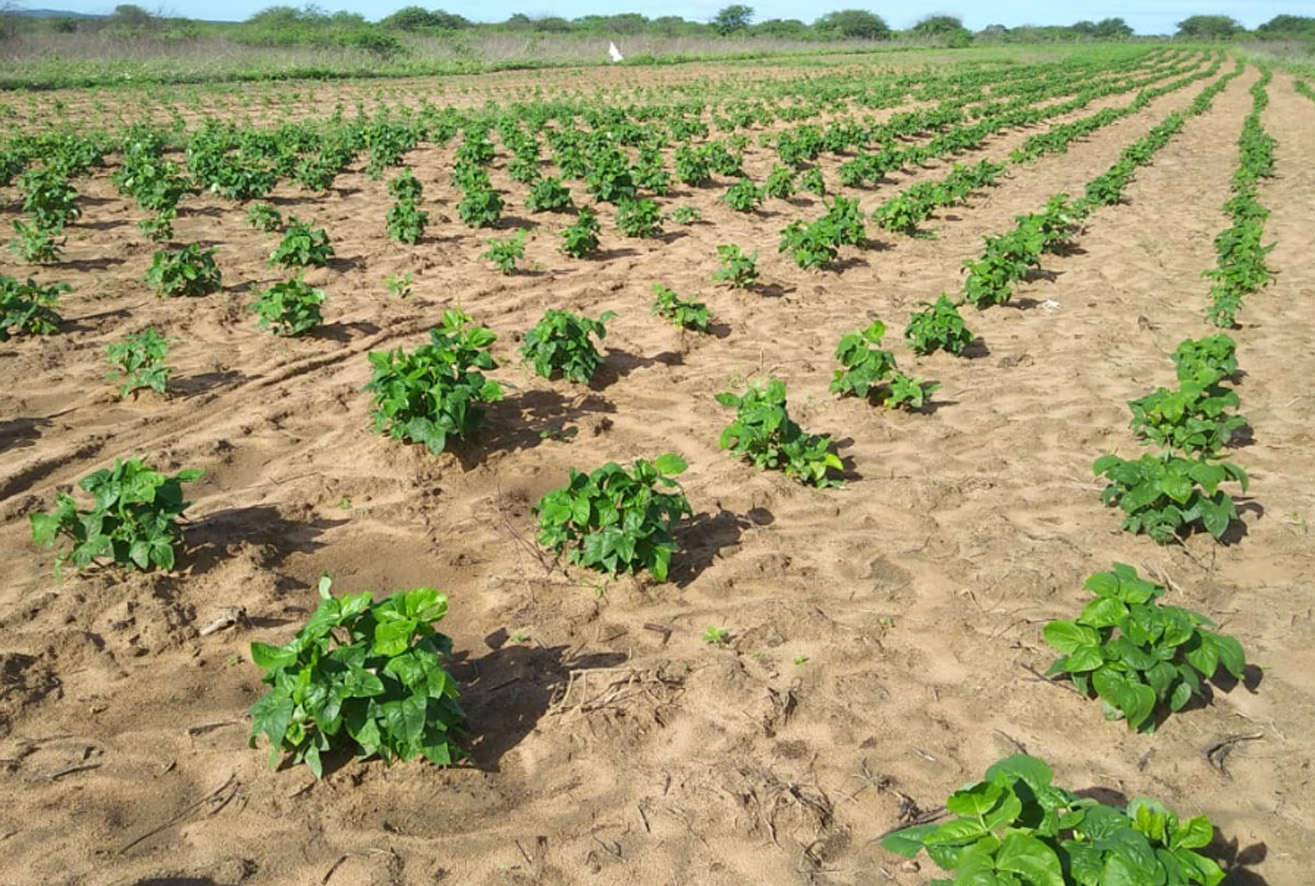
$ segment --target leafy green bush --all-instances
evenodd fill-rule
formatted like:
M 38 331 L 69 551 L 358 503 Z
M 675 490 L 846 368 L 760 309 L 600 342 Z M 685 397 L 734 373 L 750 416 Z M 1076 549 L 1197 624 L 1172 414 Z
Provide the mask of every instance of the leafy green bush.
M 617 226 L 626 236 L 634 238 L 655 238 L 663 234 L 662 217 L 659 205 L 654 200 L 647 198 L 623 199 L 618 203 L 617 214 Z
M 279 230 L 283 225 L 283 220 L 276 207 L 266 202 L 255 202 L 247 210 L 247 223 L 252 227 L 258 230 L 269 233 Z
M 587 207 L 580 207 L 576 222 L 563 230 L 563 241 L 560 248 L 563 253 L 574 258 L 583 258 L 598 249 L 600 242 L 599 235 L 601 228 L 596 215 Z
M 1136 461 L 1126 460 L 1112 454 L 1096 459 L 1092 471 L 1110 481 L 1100 497 L 1106 505 L 1118 505 L 1126 514 L 1122 528 L 1135 534 L 1145 533 L 1158 543 L 1165 544 L 1198 525 L 1219 540 L 1238 516 L 1234 500 L 1218 486 L 1225 481 L 1238 481 L 1244 493 L 1248 486 L 1248 478 L 1241 468 L 1226 462 L 1213 463 L 1186 459 L 1167 452 L 1160 455 L 1144 455 Z
M 547 493 L 533 509 L 539 520 L 539 543 L 558 554 L 565 549 L 569 561 L 612 574 L 648 569 L 658 581 L 665 581 L 672 556 L 679 548 L 671 533 L 682 516 L 692 516 L 692 509 L 673 476 L 683 473 L 688 464 L 677 455 L 669 452 L 652 463 L 637 459 L 632 473 L 612 462 L 586 475 L 571 467 L 567 485 Z
M 174 235 L 173 222 L 176 218 L 176 210 L 172 208 L 160 211 L 156 216 L 139 220 L 138 227 L 147 238 L 156 243 L 171 241 Z
M 700 211 L 696 208 L 688 205 L 676 207 L 672 212 L 671 217 L 677 224 L 686 225 L 691 225 L 703 219 Z
M 22 211 L 29 214 L 35 227 L 55 232 L 61 231 L 67 223 L 81 214 L 76 202 L 77 192 L 68 182 L 64 174 L 49 168 L 31 168 L 18 177 L 16 183 L 23 195 Z
M 675 291 L 656 283 L 653 288 L 655 295 L 655 301 L 650 312 L 661 316 L 678 327 L 692 329 L 704 333 L 708 333 L 711 320 L 710 311 L 705 303 L 681 299 Z
M 437 765 L 448 765 L 464 756 L 452 741 L 464 723 L 456 682 L 441 664 L 452 653 L 451 639 L 433 629 L 447 613 L 447 597 L 429 587 L 397 592 L 384 600 L 374 603 L 370 591 L 334 599 L 327 575 L 318 586 L 322 602 L 293 640 L 281 647 L 251 643 L 252 661 L 266 672 L 261 680 L 273 687 L 252 706 L 251 748 L 263 732 L 271 743 L 270 767 L 286 752 L 294 763 L 305 762 L 317 779 L 323 775 L 322 753 L 340 748 L 350 749 L 359 760 L 377 755 L 387 763 L 397 759 L 407 762 L 420 754 Z
M 1203 383 L 1232 379 L 1239 369 L 1235 353 L 1235 341 L 1228 335 L 1221 333 L 1196 340 L 1187 339 L 1180 343 L 1171 356 L 1179 380 Z
M 829 390 L 836 394 L 851 394 L 864 398 L 883 390 L 882 404 L 888 408 L 905 407 L 916 410 L 925 406 L 927 395 L 940 387 L 939 383 L 925 382 L 905 375 L 898 370 L 893 353 L 880 347 L 886 330 L 884 323 L 876 319 L 867 328 L 843 335 L 834 354 L 843 368 L 835 370 Z
M 757 252 L 745 254 L 737 244 L 718 245 L 717 252 L 722 266 L 711 276 L 714 282 L 729 284 L 733 288 L 747 289 L 755 284 L 758 279 L 758 274 L 756 266 Z
M 149 328 L 140 333 L 127 335 L 122 341 L 110 343 L 106 348 L 109 362 L 113 370 L 106 380 L 121 381 L 119 392 L 121 399 L 138 389 L 147 388 L 161 394 L 165 393 L 171 368 L 164 363 L 168 350 L 169 341 L 156 329 Z
M 1206 456 L 1215 455 L 1230 443 L 1235 432 L 1248 424 L 1246 418 L 1229 410 L 1239 408 L 1240 402 L 1236 391 L 1212 383 L 1204 385 L 1194 380 L 1182 381 L 1179 390 L 1173 391 L 1161 387 L 1151 394 L 1128 403 L 1133 416 L 1131 426 L 1135 433 L 1149 442 L 1191 455 Z
M 270 257 L 270 265 L 289 269 L 311 267 L 327 267 L 335 254 L 324 229 L 312 229 L 309 224 L 294 217 L 290 217 L 282 241 Z
M 524 258 L 525 252 L 524 247 L 528 237 L 528 231 L 522 229 L 511 237 L 504 239 L 493 238 L 487 241 L 488 250 L 481 254 L 481 258 L 489 259 L 499 271 L 505 275 L 515 274 L 517 261 Z
M 760 206 L 762 201 L 762 195 L 752 180 L 748 178 L 742 178 L 730 187 L 719 199 L 731 209 L 740 212 L 752 212 Z
M 531 188 L 526 200 L 526 207 L 532 212 L 560 212 L 569 211 L 574 204 L 569 190 L 559 178 L 546 177 L 536 181 Z
M 183 500 L 180 484 L 194 481 L 205 475 L 202 469 L 187 469 L 169 477 L 150 468 L 138 459 L 116 460 L 113 468 L 96 471 L 81 480 L 79 486 L 95 500 L 91 511 L 78 511 L 76 499 L 66 493 L 58 493 L 54 513 L 34 513 L 30 517 L 34 543 L 50 548 L 61 535 L 72 542 L 72 548 L 58 550 L 54 570 L 59 575 L 65 563 L 71 562 L 76 569 L 86 568 L 98 557 L 109 556 L 118 565 L 132 565 L 148 571 L 153 565 L 166 570 L 174 569 L 175 546 L 182 541 L 182 533 L 176 521 L 190 503 Z
M 293 279 L 273 284 L 260 292 L 257 301 L 249 307 L 258 314 L 260 327 L 279 335 L 296 336 L 309 331 L 322 323 L 321 307 L 327 297 L 325 292 L 310 285 L 299 275 Z
M 458 202 L 458 214 L 463 223 L 472 228 L 494 227 L 500 221 L 504 203 L 500 195 L 489 185 L 479 185 L 464 190 L 462 199 Z
M 175 252 L 160 250 L 153 253 L 152 264 L 145 276 L 145 281 L 153 286 L 161 296 L 202 296 L 220 290 L 222 275 L 214 260 L 215 249 L 203 249 L 199 243 L 192 243 Z
M 18 237 L 10 243 L 10 247 L 23 261 L 31 263 L 45 263 L 57 261 L 60 256 L 64 240 L 61 236 L 62 229 L 43 228 L 35 224 L 30 224 L 20 219 L 16 219 L 11 223 Z
M 778 199 L 788 199 L 795 195 L 795 172 L 788 167 L 780 165 L 774 165 L 762 188 L 762 196 Z
M 20 283 L 17 279 L 0 274 L 0 342 L 8 341 L 12 334 L 28 334 L 47 335 L 56 333 L 63 319 L 57 311 L 59 295 L 72 289 L 68 283 L 58 283 L 43 287 L 29 278 L 26 283 Z
M 801 175 L 799 182 L 800 190 L 814 194 L 818 196 L 824 196 L 827 192 L 823 175 L 821 169 L 817 167 L 813 167 L 804 171 Z
M 1040 222 L 1034 219 L 1005 234 L 985 237 L 986 247 L 980 259 L 970 259 L 963 261 L 968 273 L 963 289 L 967 302 L 980 310 L 990 306 L 1007 304 L 1013 295 L 1014 284 L 1026 278 L 1030 269 L 1040 267 L 1040 258 L 1046 243 L 1040 229 Z
M 1125 719 L 1129 728 L 1152 733 L 1156 727 L 1155 710 L 1166 705 L 1173 713 L 1181 710 L 1193 696 L 1203 696 L 1202 681 L 1212 679 L 1221 666 L 1236 679 L 1244 677 L 1245 655 L 1235 638 L 1206 630 L 1214 623 L 1196 612 L 1156 603 L 1166 589 L 1139 577 L 1134 567 L 1116 562 L 1111 571 L 1090 576 L 1084 586 L 1097 595 L 1076 620 L 1051 620 L 1042 631 L 1047 642 L 1062 653 L 1047 672 L 1047 676 L 1068 675 L 1083 694 L 1100 697 L 1107 719 Z
M 957 817 L 945 822 L 916 825 L 891 832 L 881 839 L 882 848 L 911 859 L 922 849 L 939 868 L 955 873 L 954 879 L 938 879 L 932 883 L 992 886 L 1092 886 L 1117 882 L 1217 886 L 1225 875 L 1215 862 L 1193 850 L 1210 845 L 1214 828 L 1204 815 L 1182 822 L 1175 813 L 1154 800 L 1134 796 L 1123 811 L 1053 785 L 1053 771 L 1041 759 L 1017 754 L 989 767 L 984 780 L 961 788 L 949 797 L 944 806 Z
M 550 309 L 536 325 L 525 336 L 520 352 L 532 365 L 539 376 L 551 379 L 558 371 L 565 379 L 582 384 L 589 384 L 602 358 L 589 337 L 591 333 L 600 340 L 606 336 L 605 324 L 616 316 L 613 311 L 604 312 L 596 321 L 569 312 Z
M 372 414 L 376 432 L 387 432 L 392 438 L 423 444 L 435 455 L 444 451 L 449 435 L 463 440 L 483 423 L 484 411 L 478 404 L 501 401 L 502 389 L 496 381 L 486 379 L 480 370 L 492 370 L 498 367 L 488 350 L 498 336 L 486 328 L 469 326 L 473 318 L 458 310 L 448 310 L 444 312 L 442 328 L 430 329 L 431 342 L 406 355 L 401 348 L 386 352 L 371 352 L 368 357 L 374 369 L 370 382 L 363 389 L 374 394 L 375 408 Z
M 429 219 L 429 213 L 418 208 L 415 202 L 408 200 L 401 200 L 390 207 L 386 217 L 386 228 L 390 239 L 406 244 L 413 245 L 419 243 L 423 236 Z
M 904 332 L 904 338 L 916 354 L 925 355 L 941 350 L 959 356 L 975 337 L 967 328 L 956 306 L 946 295 L 942 293 L 934 304 L 924 302 L 925 310 L 913 314 Z
M 773 378 L 764 385 L 751 385 L 742 396 L 727 392 L 715 395 L 717 402 L 724 406 L 737 408 L 736 420 L 726 427 L 720 436 L 719 446 L 751 461 L 760 469 L 780 469 L 788 476 L 819 487 L 844 485 L 841 480 L 828 477 L 828 470 L 844 470 L 839 457 L 830 451 L 829 437 L 807 434 L 788 416 L 785 383 Z

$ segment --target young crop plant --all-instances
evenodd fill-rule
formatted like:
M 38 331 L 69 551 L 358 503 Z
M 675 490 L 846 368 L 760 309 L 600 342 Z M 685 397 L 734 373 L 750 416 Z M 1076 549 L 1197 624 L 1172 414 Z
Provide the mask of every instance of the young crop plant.
M 472 228 L 495 227 L 501 219 L 504 203 L 500 195 L 487 184 L 482 184 L 465 189 L 462 198 L 458 204 L 458 214 L 464 224 Z
M 968 273 L 963 288 L 966 301 L 981 310 L 991 306 L 1007 304 L 1012 297 L 1015 283 L 1025 279 L 1030 269 L 1040 268 L 1040 257 L 1045 244 L 1038 222 L 1030 221 L 1021 224 L 1014 230 L 1002 235 L 985 237 L 986 247 L 980 259 L 963 261 Z
M 388 195 L 400 202 L 404 201 L 413 203 L 417 203 L 423 198 L 423 185 L 414 175 L 410 168 L 404 168 L 401 173 L 388 184 L 387 189 Z
M 487 241 L 488 250 L 480 255 L 491 262 L 504 275 L 515 274 L 517 261 L 524 258 L 525 252 L 524 248 L 528 237 L 528 231 L 522 229 L 511 237 L 504 239 L 493 238 Z
M 58 233 L 72 220 L 78 217 L 81 213 L 76 201 L 77 193 L 62 173 L 48 168 L 32 168 L 18 177 L 16 183 L 23 195 L 22 211 L 29 215 L 35 227 Z
M 418 208 L 417 202 L 407 199 L 403 199 L 394 204 L 389 210 L 386 216 L 386 227 L 389 238 L 402 244 L 415 245 L 422 240 L 429 218 L 429 213 Z
M 956 306 L 946 295 L 942 293 L 935 303 L 923 303 L 925 310 L 913 314 L 904 332 L 904 338 L 914 352 L 920 355 L 928 355 L 940 349 L 959 357 L 965 349 L 975 337 L 966 327 L 963 319 Z
M 1172 391 L 1162 387 L 1151 394 L 1128 402 L 1132 415 L 1131 429 L 1147 442 L 1178 451 L 1190 456 L 1204 457 L 1216 455 L 1231 442 L 1235 432 L 1247 426 L 1248 422 L 1243 416 L 1230 411 L 1239 407 L 1240 403 L 1237 393 L 1218 384 L 1213 380 L 1203 383 L 1191 379 L 1180 382 L 1180 390 Z
M 619 202 L 617 210 L 617 228 L 628 237 L 649 239 L 659 237 L 663 232 L 660 207 L 654 200 L 647 198 L 623 199 Z
M 673 221 L 682 225 L 692 225 L 702 220 L 702 215 L 697 208 L 690 206 L 680 206 L 673 209 L 671 216 Z
M 409 298 L 413 294 L 412 285 L 414 281 L 414 276 L 410 271 L 403 274 L 389 274 L 384 281 L 386 290 L 390 296 L 401 299 Z
M 605 312 L 596 320 L 561 310 L 550 309 L 526 335 L 519 351 L 541 377 L 550 379 L 557 373 L 567 380 L 588 385 L 603 358 L 590 339 L 590 333 L 601 340 L 606 336 L 605 324 L 616 316 L 612 311 Z
M 293 279 L 273 284 L 260 292 L 257 300 L 249 308 L 258 314 L 258 322 L 261 328 L 279 335 L 298 336 L 312 330 L 322 322 L 321 308 L 326 298 L 326 293 L 305 282 L 300 273 Z
M 1147 454 L 1136 460 L 1126 460 L 1112 454 L 1103 456 L 1093 463 L 1093 473 L 1110 481 L 1100 497 L 1107 506 L 1118 505 L 1125 514 L 1123 529 L 1136 534 L 1145 533 L 1158 543 L 1167 544 L 1200 525 L 1218 541 L 1238 515 L 1233 499 L 1219 487 L 1222 482 L 1237 481 L 1245 493 L 1249 480 L 1242 469 L 1230 463 L 1191 460 L 1166 452 L 1158 455 Z
M 563 241 L 560 250 L 570 257 L 581 259 L 598 250 L 600 243 L 599 235 L 601 230 L 596 214 L 587 207 L 580 207 L 576 222 L 563 230 L 562 237 Z
M 571 467 L 568 484 L 546 494 L 533 509 L 539 520 L 539 543 L 556 554 L 565 550 L 568 561 L 611 574 L 647 569 L 657 581 L 666 581 L 671 558 L 680 549 L 671 532 L 682 518 L 692 516 L 691 508 L 675 477 L 685 471 L 688 464 L 675 453 L 668 453 L 651 462 L 637 459 L 631 472 L 612 462 L 586 475 Z
M 385 352 L 371 352 L 368 357 L 374 369 L 370 382 L 363 389 L 374 394 L 375 408 L 372 414 L 376 432 L 411 443 L 422 443 L 434 456 L 443 453 L 449 437 L 466 438 L 483 424 L 484 411 L 479 404 L 502 400 L 502 386 L 482 374 L 498 367 L 488 350 L 498 336 L 484 327 L 471 327 L 472 317 L 458 310 L 446 310 L 441 328 L 430 329 L 430 343 L 417 348 L 408 356 L 401 348 Z
M 822 197 L 826 195 L 827 191 L 822 171 L 817 167 L 813 167 L 806 170 L 801 174 L 799 184 L 800 190 Z
M 1116 562 L 1111 571 L 1090 576 L 1084 586 L 1098 597 L 1086 606 L 1076 620 L 1052 620 L 1043 630 L 1044 639 L 1062 654 L 1047 671 L 1047 676 L 1067 675 L 1084 696 L 1099 696 L 1107 719 L 1125 719 L 1128 728 L 1150 733 L 1156 729 L 1156 710 L 1180 711 L 1192 698 L 1204 696 L 1203 681 L 1212 679 L 1221 667 L 1240 681 L 1246 665 L 1243 649 L 1235 638 L 1207 630 L 1215 624 L 1201 614 L 1156 602 L 1166 593 L 1164 587 L 1139 577 L 1134 567 Z
M 203 249 L 199 243 L 192 243 L 175 252 L 160 250 L 153 253 L 152 264 L 145 276 L 145 281 L 155 287 L 161 296 L 203 296 L 220 290 L 222 275 L 214 260 L 215 249 Z
M 703 186 L 711 180 L 711 166 L 707 155 L 699 149 L 689 144 L 682 144 L 676 148 L 674 155 L 674 166 L 676 180 L 683 184 L 695 187 Z
M 49 513 L 41 512 L 30 515 L 34 543 L 49 548 L 61 537 L 71 542 L 71 547 L 58 549 L 54 568 L 59 576 L 65 563 L 71 563 L 75 569 L 85 568 L 99 557 L 110 557 L 117 566 L 134 565 L 143 571 L 156 567 L 171 571 L 175 563 L 175 547 L 182 542 L 182 532 L 176 521 L 190 503 L 183 500 L 181 484 L 195 481 L 205 475 L 202 469 L 185 469 L 172 476 L 155 471 L 136 458 L 116 461 L 113 467 L 97 471 L 80 480 L 79 486 L 94 499 L 94 508 L 80 512 L 72 495 L 62 492 L 57 495 L 55 511 Z
M 396 759 L 406 762 L 420 755 L 437 765 L 448 766 L 464 755 L 454 742 L 466 719 L 459 705 L 457 683 L 442 664 L 452 653 L 451 639 L 433 628 L 448 612 L 447 597 L 430 587 L 399 591 L 376 603 L 369 592 L 334 598 L 327 575 L 319 583 L 320 605 L 292 641 L 282 646 L 251 643 L 251 657 L 271 689 L 251 706 L 252 728 L 249 743 L 254 749 L 258 735 L 266 734 L 271 745 L 270 766 L 274 768 L 285 753 L 293 764 L 304 762 L 317 779 L 323 776 L 322 754 L 344 747 L 361 760 L 378 755 L 387 765 Z
M 907 193 L 902 193 L 887 200 L 877 207 L 872 216 L 874 222 L 884 230 L 916 237 L 919 231 L 919 225 L 929 217 L 933 207 L 926 205 Z
M 26 283 L 20 283 L 17 279 L 0 274 L 0 342 L 7 342 L 12 335 L 48 335 L 56 333 L 63 320 L 57 310 L 60 295 L 73 289 L 68 283 L 58 283 L 42 286 L 29 278 Z
M 777 164 L 773 167 L 762 187 L 761 193 L 764 198 L 769 198 L 787 200 L 794 196 L 796 188 L 795 173 L 791 168 Z
M 789 252 L 798 267 L 802 269 L 810 269 L 822 267 L 835 259 L 839 252 L 839 244 L 829 229 L 819 221 L 808 225 L 796 219 L 782 230 L 778 252 Z
M 276 207 L 267 202 L 259 201 L 252 204 L 248 209 L 246 218 L 248 225 L 257 230 L 270 233 L 280 230 L 283 226 L 283 220 Z
M 174 234 L 173 223 L 177 214 L 175 209 L 169 209 L 162 210 L 155 216 L 142 219 L 138 222 L 138 227 L 147 238 L 153 242 L 160 243 L 167 242 L 173 239 Z
M 807 434 L 788 416 L 785 383 L 773 377 L 764 385 L 751 385 L 743 395 L 726 392 L 715 395 L 721 406 L 737 408 L 737 417 L 720 435 L 719 446 L 749 460 L 758 468 L 782 470 L 787 476 L 818 487 L 841 486 L 843 481 L 827 476 L 830 470 L 843 471 L 843 465 L 838 456 L 830 450 L 830 439 L 825 436 Z
M 944 807 L 955 817 L 947 821 L 915 825 L 889 833 L 880 840 L 883 849 L 911 859 L 923 849 L 937 866 L 954 877 L 931 881 L 944 886 L 1090 886 L 1117 883 L 1218 886 L 1225 874 L 1213 860 L 1195 851 L 1211 844 L 1215 832 L 1208 818 L 1200 816 L 1184 821 L 1157 800 L 1134 796 L 1122 810 L 1053 785 L 1053 770 L 1042 759 L 1016 754 L 989 767 L 983 780 L 960 788 L 947 799 Z
M 728 245 L 718 245 L 717 250 L 721 265 L 718 271 L 713 274 L 712 281 L 719 283 L 725 283 L 736 289 L 749 289 L 759 280 L 756 263 L 757 253 L 745 254 L 737 244 Z
M 655 284 L 653 288 L 655 295 L 655 300 L 650 313 L 661 316 L 678 327 L 708 333 L 711 320 L 710 311 L 705 303 L 692 300 L 682 300 L 676 292 L 659 284 Z
M 545 212 L 566 212 L 573 208 L 574 204 L 569 190 L 559 178 L 546 177 L 536 181 L 531 188 L 526 199 L 526 206 L 532 213 Z
M 1170 356 L 1180 381 L 1196 381 L 1201 383 L 1232 380 L 1238 372 L 1235 341 L 1228 335 L 1221 333 L 1199 339 L 1185 339 Z
M 835 359 L 841 363 L 842 368 L 835 371 L 829 389 L 831 393 L 842 395 L 851 394 L 862 398 L 877 395 L 884 406 L 891 408 L 904 407 L 914 411 L 925 406 L 927 395 L 940 387 L 939 383 L 922 381 L 905 375 L 898 370 L 893 353 L 880 347 L 887 328 L 880 320 L 875 320 L 865 329 L 852 332 L 842 337 L 835 353 Z
M 740 212 L 752 212 L 760 206 L 762 201 L 762 195 L 752 180 L 748 178 L 742 178 L 730 187 L 719 199 L 731 209 Z
M 335 253 L 324 229 L 312 229 L 309 224 L 290 216 L 282 241 L 269 258 L 270 265 L 287 269 L 311 267 L 327 267 Z
M 61 236 L 62 229 L 43 228 L 35 224 L 30 224 L 18 218 L 11 223 L 18 237 L 10 243 L 10 247 L 26 263 L 45 263 L 54 262 L 59 259 L 64 240 Z
M 149 328 L 140 333 L 127 335 L 122 341 L 110 343 L 106 348 L 109 363 L 113 370 L 106 378 L 110 381 L 120 381 L 119 394 L 121 399 L 140 389 L 150 389 L 161 395 L 165 394 L 171 369 L 164 362 L 168 352 L 169 341 L 157 329 Z
M 1069 195 L 1061 193 L 1051 196 L 1040 213 L 1017 217 L 1018 226 L 1034 230 L 1040 234 L 1043 243 L 1042 252 L 1060 255 L 1072 248 L 1073 241 L 1081 227 L 1083 217 L 1080 211 L 1071 204 Z

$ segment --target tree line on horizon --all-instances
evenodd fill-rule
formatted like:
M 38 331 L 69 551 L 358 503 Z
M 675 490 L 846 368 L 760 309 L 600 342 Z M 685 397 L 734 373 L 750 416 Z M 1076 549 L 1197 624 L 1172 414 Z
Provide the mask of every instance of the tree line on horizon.
M 268 7 L 238 23 L 203 22 L 153 14 L 134 4 L 118 5 L 110 16 L 23 16 L 21 7 L 0 3 L 6 22 L 0 36 L 37 29 L 65 33 L 109 30 L 126 35 L 153 35 L 176 40 L 217 34 L 243 44 L 269 46 L 318 45 L 354 46 L 387 57 L 406 53 L 403 37 L 449 37 L 463 34 L 578 35 L 613 39 L 699 37 L 750 40 L 764 38 L 810 41 L 877 41 L 904 40 L 957 48 L 984 41 L 1017 43 L 1134 40 L 1134 30 L 1121 18 L 1077 22 L 1069 26 L 991 25 L 973 33 L 956 15 L 938 14 L 926 16 L 906 30 L 893 29 L 880 15 L 860 8 L 829 12 L 809 23 L 796 19 L 755 20 L 755 9 L 742 3 L 724 7 L 708 22 L 691 21 L 678 16 L 649 17 L 636 12 L 571 18 L 514 14 L 503 22 L 475 22 L 450 11 L 408 5 L 372 23 L 356 12 L 329 13 L 313 5 Z M 1251 31 L 1227 15 L 1193 15 L 1176 24 L 1174 38 L 1207 42 L 1246 39 L 1315 42 L 1315 17 L 1279 15 Z

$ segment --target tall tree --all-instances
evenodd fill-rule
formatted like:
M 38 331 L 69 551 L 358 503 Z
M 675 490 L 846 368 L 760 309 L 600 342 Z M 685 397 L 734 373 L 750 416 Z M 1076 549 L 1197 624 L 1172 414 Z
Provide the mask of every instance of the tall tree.
M 853 39 L 864 39 L 877 40 L 888 39 L 891 35 L 891 29 L 881 17 L 866 10 L 851 9 L 828 13 L 814 22 L 814 28 L 821 33 Z
M 751 7 L 741 4 L 735 4 L 721 9 L 713 19 L 711 23 L 718 34 L 724 36 L 747 30 L 754 16 L 754 11 Z
M 1178 23 L 1176 37 L 1204 40 L 1212 40 L 1227 39 L 1240 33 L 1245 30 L 1241 24 L 1231 17 L 1223 15 L 1194 15 Z

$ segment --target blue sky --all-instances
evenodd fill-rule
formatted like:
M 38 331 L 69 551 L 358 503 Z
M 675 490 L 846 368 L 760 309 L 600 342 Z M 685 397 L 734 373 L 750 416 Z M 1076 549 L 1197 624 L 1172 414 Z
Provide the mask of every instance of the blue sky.
M 357 12 L 374 21 L 407 4 L 444 9 L 477 21 L 501 21 L 518 12 L 534 17 L 554 15 L 570 19 L 590 14 L 637 12 L 650 16 L 677 15 L 690 20 L 706 21 L 731 2 L 742 2 L 754 8 L 756 21 L 774 18 L 795 18 L 810 22 L 831 10 L 865 8 L 883 17 L 893 28 L 906 28 L 927 14 L 946 13 L 960 16 L 968 27 L 976 31 L 988 25 L 1069 24 L 1086 19 L 1096 21 L 1108 17 L 1121 17 L 1141 34 L 1172 34 L 1177 22 L 1194 14 L 1222 14 L 1232 16 L 1250 29 L 1282 13 L 1315 16 L 1315 0 L 1289 0 L 1280 3 L 1267 0 L 1140 0 L 1071 0 L 1062 4 L 1051 0 L 997 0 L 989 5 L 961 0 L 872 4 L 862 1 L 801 3 L 796 0 L 569 0 L 487 0 L 481 3 L 429 0 L 396 0 L 390 4 L 343 0 L 321 0 L 317 5 L 330 12 L 342 10 Z M 241 20 L 278 0 L 235 0 L 219 5 L 203 0 L 137 0 L 137 4 L 151 12 L 213 20 Z M 56 8 L 85 13 L 109 13 L 120 0 L 18 0 L 17 6 Z M 302 6 L 301 0 L 281 0 L 286 5 Z

